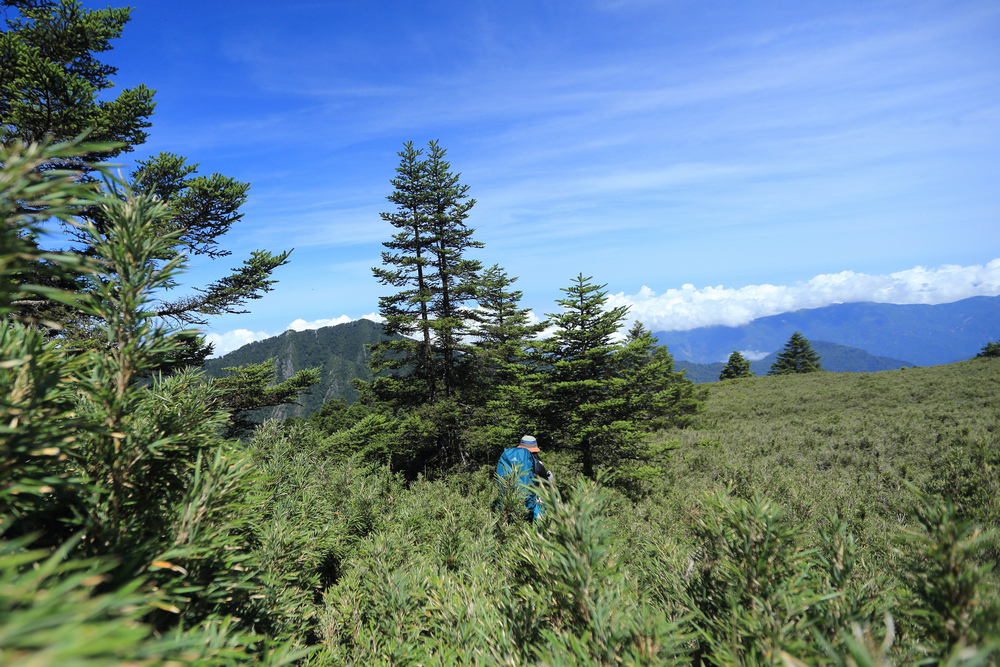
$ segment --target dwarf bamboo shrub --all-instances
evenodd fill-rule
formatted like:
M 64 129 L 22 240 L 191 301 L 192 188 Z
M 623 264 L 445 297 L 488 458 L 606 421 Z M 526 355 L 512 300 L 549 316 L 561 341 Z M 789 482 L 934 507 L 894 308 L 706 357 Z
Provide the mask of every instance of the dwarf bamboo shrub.
M 920 603 L 926 583 L 940 576 L 906 575 L 906 558 L 927 562 L 929 552 L 947 551 L 949 529 L 893 549 L 889 558 L 867 553 L 847 520 L 836 514 L 803 522 L 777 502 L 732 485 L 691 504 L 688 513 L 677 522 L 670 501 L 653 493 L 634 499 L 632 493 L 559 474 L 562 486 L 537 489 L 546 509 L 541 522 L 525 523 L 522 500 L 513 488 L 503 495 L 491 467 L 456 478 L 403 482 L 384 469 L 350 460 L 326 465 L 309 450 L 321 451 L 322 442 L 300 432 L 295 456 L 308 462 L 304 482 L 335 491 L 325 502 L 338 508 L 325 530 L 340 537 L 335 575 L 321 583 L 312 626 L 321 648 L 308 660 L 312 664 L 741 664 L 745 665 L 908 664 L 929 660 L 966 664 L 993 664 L 996 643 L 988 628 L 996 581 L 977 544 L 959 564 L 976 580 L 977 621 L 954 643 L 931 639 L 929 604 Z M 351 506 L 378 489 L 378 522 L 371 532 L 353 529 Z M 916 515 L 907 514 L 893 534 L 920 523 Z M 309 506 L 322 513 L 315 494 L 308 492 Z M 275 423 L 258 435 L 282 433 Z M 940 501 L 913 497 L 913 506 Z M 701 447 L 722 448 L 724 443 L 706 441 Z M 949 628 L 948 615 L 937 625 Z

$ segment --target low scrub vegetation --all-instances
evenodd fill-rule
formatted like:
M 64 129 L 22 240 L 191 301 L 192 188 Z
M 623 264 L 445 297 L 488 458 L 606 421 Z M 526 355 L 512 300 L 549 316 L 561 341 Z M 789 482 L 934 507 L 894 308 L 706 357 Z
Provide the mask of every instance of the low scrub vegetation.
M 687 445 L 678 445 L 660 479 L 622 486 L 600 474 L 596 482 L 567 473 L 564 483 L 539 490 L 546 511 L 540 524 L 526 524 L 517 500 L 505 507 L 489 468 L 407 483 L 384 466 L 350 457 L 336 462 L 323 454 L 323 438 L 306 424 L 289 428 L 269 421 L 249 444 L 249 452 L 274 489 L 254 522 L 251 558 L 271 574 L 262 610 L 281 610 L 280 629 L 317 647 L 308 664 L 879 664 L 993 664 L 998 616 L 995 534 L 989 508 L 952 503 L 904 481 L 890 499 L 872 499 L 872 508 L 898 501 L 888 522 L 880 509 L 858 517 L 863 500 L 839 508 L 829 495 L 805 496 L 810 477 L 800 479 L 799 497 L 780 492 L 771 498 L 758 477 L 705 480 L 694 467 L 689 478 L 677 483 Z M 704 438 L 693 446 L 725 456 L 727 445 Z M 676 494 L 663 493 L 672 469 Z M 919 482 L 931 488 L 937 479 L 930 475 Z M 719 419 L 709 408 L 704 421 Z

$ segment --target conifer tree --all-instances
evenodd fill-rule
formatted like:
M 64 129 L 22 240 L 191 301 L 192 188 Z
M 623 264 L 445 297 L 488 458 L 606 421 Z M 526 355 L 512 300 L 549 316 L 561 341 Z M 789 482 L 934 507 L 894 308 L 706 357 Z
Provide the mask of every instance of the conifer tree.
M 627 403 L 627 414 L 640 435 L 671 425 L 682 425 L 688 422 L 690 417 L 703 408 L 696 396 L 694 383 L 685 377 L 685 371 L 675 371 L 673 358 L 665 345 L 660 345 L 651 332 L 640 322 L 636 322 L 629 331 L 619 355 Z
M 22 3 L 3 0 L 3 6 L 17 9 L 14 17 L 5 19 L 6 29 L 0 35 L 0 132 L 4 143 L 39 143 L 48 136 L 53 141 L 70 140 L 89 130 L 88 140 L 97 144 L 115 142 L 117 147 L 97 146 L 97 152 L 61 160 L 46 168 L 71 162 L 75 168 L 91 171 L 87 163 L 115 157 L 145 142 L 155 104 L 152 91 L 142 84 L 123 91 L 112 101 L 97 100 L 99 95 L 114 86 L 111 78 L 118 72 L 116 68 L 98 60 L 95 54 L 111 50 L 111 40 L 120 37 L 131 12 L 129 8 L 85 10 L 78 1 L 68 0 L 52 3 Z
M 459 183 L 459 174 L 453 173 L 449 162 L 445 160 L 446 150 L 441 148 L 435 140 L 428 143 L 427 158 L 424 163 L 426 176 L 426 218 L 433 243 L 431 248 L 436 275 L 432 305 L 435 352 L 441 356 L 443 364 L 442 377 L 446 396 L 450 397 L 458 390 L 460 353 L 465 346 L 461 341 L 470 334 L 473 321 L 465 305 L 474 299 L 481 263 L 466 256 L 468 250 L 483 248 L 483 243 L 471 239 L 475 229 L 466 226 L 465 221 L 476 202 L 468 197 L 468 186 Z
M 429 367 L 431 363 L 431 336 L 429 306 L 432 296 L 429 277 L 429 261 L 432 238 L 428 231 L 425 213 L 426 175 L 422 159 L 422 150 L 415 148 L 413 142 L 407 142 L 398 154 L 400 162 L 396 169 L 397 176 L 390 181 L 395 190 L 386 198 L 397 207 L 395 212 L 383 212 L 380 217 L 398 230 L 384 245 L 388 250 L 382 252 L 383 268 L 373 267 L 373 274 L 382 284 L 399 289 L 395 293 L 379 298 L 379 312 L 385 320 L 383 328 L 388 337 L 399 335 L 405 338 L 383 341 L 373 347 L 370 365 L 373 373 L 396 372 L 407 367 L 410 378 L 405 383 L 392 376 L 379 377 L 368 386 L 376 395 L 399 404 L 417 404 L 435 390 Z
M 633 329 L 625 343 L 616 343 L 614 339 L 628 312 L 627 306 L 604 309 L 607 298 L 604 286 L 591 284 L 591 278 L 580 274 L 569 288 L 564 288 L 567 297 L 556 301 L 564 310 L 547 316 L 557 329 L 553 336 L 542 343 L 544 372 L 533 380 L 533 387 L 542 396 L 540 421 L 559 447 L 575 452 L 583 474 L 593 478 L 599 465 L 614 468 L 642 457 L 638 445 L 645 433 L 698 409 L 691 382 L 673 371 L 673 360 L 665 348 L 658 346 L 650 333 L 640 326 Z
M 579 273 L 569 288 L 561 288 L 566 296 L 556 301 L 563 311 L 546 315 L 558 329 L 544 347 L 549 366 L 541 389 L 546 398 L 547 427 L 563 448 L 575 451 L 584 474 L 593 478 L 600 448 L 614 437 L 604 416 L 608 398 L 608 384 L 615 379 L 614 336 L 622 325 L 628 310 L 627 305 L 605 310 L 606 295 L 605 286 L 591 283 L 591 278 Z
M 477 340 L 474 344 L 480 358 L 481 371 L 492 385 L 510 384 L 524 371 L 527 354 L 526 347 L 547 327 L 547 322 L 530 323 L 529 317 L 530 309 L 518 308 L 523 295 L 522 291 L 510 289 L 517 279 L 509 277 L 499 265 L 494 265 L 481 274 L 477 289 L 476 296 L 478 307 L 474 315 L 478 325 L 475 330 Z
M 401 289 L 394 294 L 380 298 L 380 313 L 386 320 L 384 331 L 390 335 L 398 334 L 408 338 L 383 342 L 374 346 L 371 364 L 373 372 L 403 371 L 405 377 L 387 376 L 377 378 L 369 385 L 373 395 L 395 409 L 437 401 L 439 396 L 450 397 L 457 391 L 463 360 L 464 338 L 472 332 L 473 318 L 465 305 L 474 298 L 479 262 L 465 258 L 465 251 L 483 246 L 471 238 L 474 230 L 466 226 L 465 221 L 475 201 L 467 197 L 468 186 L 461 185 L 445 159 L 445 150 L 433 141 L 428 144 L 427 157 L 410 142 L 404 145 L 396 178 L 390 181 L 396 190 L 387 198 L 397 206 L 396 212 L 382 214 L 382 218 L 400 230 L 391 240 L 383 243 L 391 252 L 383 251 L 383 268 L 373 267 L 373 275 L 383 284 Z
M 474 364 L 465 379 L 465 390 L 476 409 L 470 434 L 470 448 L 486 457 L 494 456 L 497 443 L 515 442 L 521 433 L 533 431 L 535 424 L 527 418 L 530 403 L 534 400 L 527 378 L 538 371 L 535 356 L 536 338 L 546 326 L 546 322 L 530 323 L 529 309 L 519 308 L 522 291 L 510 289 L 517 278 L 512 278 L 497 264 L 482 272 L 477 289 L 477 309 L 474 314 L 478 325 L 475 331 L 476 340 L 469 354 Z
M 91 163 L 129 153 L 145 142 L 155 104 L 153 91 L 143 85 L 123 90 L 113 100 L 101 99 L 112 86 L 117 69 L 97 57 L 112 48 L 111 42 L 121 36 L 130 18 L 131 8 L 85 9 L 78 0 L 39 1 L 27 0 L 1 0 L 7 16 L 0 34 L 0 144 L 69 141 L 85 133 L 92 152 L 56 160 L 40 169 L 70 166 L 81 173 L 81 181 L 96 181 Z M 169 152 L 137 161 L 138 167 L 131 175 L 131 191 L 154 193 L 166 207 L 167 215 L 156 223 L 160 234 L 172 239 L 151 262 L 165 262 L 184 252 L 216 259 L 230 255 L 217 241 L 243 217 L 239 209 L 246 201 L 249 184 L 221 175 L 195 176 L 198 165 Z M 272 289 L 271 272 L 286 262 L 288 254 L 257 251 L 233 272 L 179 300 L 147 304 L 151 314 L 181 323 L 204 323 L 207 317 L 224 313 L 241 313 L 243 304 Z M 96 338 L 96 320 L 46 298 L 22 299 L 16 304 L 25 317 L 62 323 L 61 337 Z M 112 223 L 100 206 L 78 206 L 72 219 L 63 220 L 61 242 L 75 242 L 77 249 L 92 255 L 94 241 L 76 222 L 83 220 L 93 224 L 101 237 L 107 237 Z M 26 272 L 25 281 L 43 280 L 53 288 L 78 292 L 84 284 L 67 277 L 58 282 L 43 271 Z
M 977 353 L 976 358 L 995 358 L 1000 357 L 1000 340 L 995 342 L 989 342 Z
M 369 366 L 376 376 L 370 384 L 359 384 L 363 402 L 372 407 L 379 407 L 400 418 L 400 447 L 417 447 L 413 458 L 433 458 L 440 467 L 466 460 L 460 441 L 468 408 L 459 395 L 474 355 L 467 354 L 467 339 L 473 332 L 474 318 L 467 304 L 474 298 L 480 263 L 466 257 L 466 251 L 483 246 L 471 238 L 474 231 L 465 222 L 474 203 L 445 158 L 446 151 L 433 141 L 429 143 L 426 154 L 408 142 L 400 153 L 393 193 L 388 197 L 398 208 L 381 216 L 399 230 L 385 246 L 392 252 L 383 252 L 383 268 L 373 268 L 373 274 L 381 283 L 400 289 L 394 294 L 380 298 L 380 312 L 386 320 L 385 333 L 402 336 L 373 345 Z
M 274 356 L 264 362 L 237 367 L 227 367 L 222 370 L 232 373 L 228 376 L 213 380 L 212 385 L 220 391 L 219 405 L 230 413 L 230 422 L 224 434 L 226 438 L 236 438 L 250 434 L 258 424 L 251 416 L 252 412 L 263 408 L 295 403 L 296 399 L 319 381 L 319 368 L 301 370 L 278 384 L 273 384 L 277 374 Z
M 812 348 L 811 344 L 801 333 L 796 331 L 792 335 L 781 352 L 777 356 L 776 360 L 768 371 L 767 375 L 777 375 L 797 373 L 805 373 L 823 370 L 820 361 L 820 357 Z
M 719 380 L 734 379 L 748 377 L 753 377 L 750 361 L 744 358 L 741 353 L 737 351 L 733 351 L 728 360 L 727 363 L 720 373 Z

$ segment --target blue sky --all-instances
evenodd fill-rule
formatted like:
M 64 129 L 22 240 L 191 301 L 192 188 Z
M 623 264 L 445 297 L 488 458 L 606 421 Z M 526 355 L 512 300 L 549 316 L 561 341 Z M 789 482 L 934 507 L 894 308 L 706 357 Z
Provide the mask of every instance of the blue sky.
M 732 2 L 613 0 L 466 2 L 203 2 L 139 0 L 124 35 L 106 59 L 119 67 L 119 87 L 143 83 L 159 91 L 151 138 L 136 157 L 172 150 L 202 164 L 202 174 L 217 171 L 252 183 L 245 218 L 226 240 L 232 260 L 192 266 L 191 282 L 211 281 L 258 247 L 276 251 L 294 247 L 291 264 L 278 270 L 276 291 L 250 305 L 251 314 L 214 319 L 210 328 L 220 351 L 258 337 L 372 313 L 385 289 L 370 275 L 392 230 L 377 215 L 392 208 L 385 199 L 403 142 L 438 139 L 477 202 L 469 221 L 486 247 L 473 256 L 518 277 L 525 305 L 544 315 L 578 272 L 593 278 L 655 330 L 724 323 L 840 301 L 943 302 L 1000 291 L 1000 2 Z

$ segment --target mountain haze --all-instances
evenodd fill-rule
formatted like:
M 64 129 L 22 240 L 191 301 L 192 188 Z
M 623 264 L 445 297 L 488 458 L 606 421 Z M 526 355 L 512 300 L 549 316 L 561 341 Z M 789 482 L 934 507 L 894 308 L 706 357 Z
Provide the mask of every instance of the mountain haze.
M 975 297 L 951 303 L 934 305 L 910 304 L 848 303 L 795 311 L 757 319 L 741 327 L 711 326 L 684 331 L 656 332 L 659 343 L 667 345 L 676 360 L 708 364 L 725 361 L 732 351 L 770 353 L 780 350 L 795 331 L 799 331 L 811 341 L 820 340 L 865 350 L 873 355 L 909 361 L 908 365 L 934 365 L 950 363 L 973 357 L 985 343 L 1000 337 L 1000 297 Z

